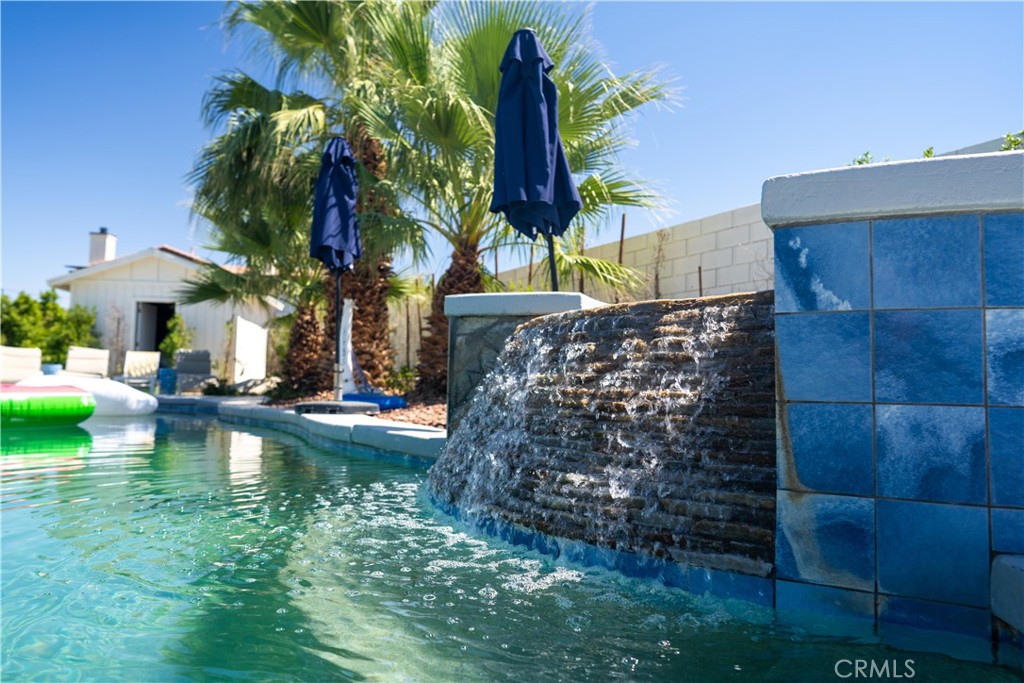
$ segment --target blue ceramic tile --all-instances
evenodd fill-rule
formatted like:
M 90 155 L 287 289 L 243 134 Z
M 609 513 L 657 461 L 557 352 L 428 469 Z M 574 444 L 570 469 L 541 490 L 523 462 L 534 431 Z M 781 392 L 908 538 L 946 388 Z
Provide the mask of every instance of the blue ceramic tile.
M 874 590 L 874 500 L 869 498 L 778 491 L 776 572 L 778 577 L 853 589 Z
M 983 504 L 987 502 L 987 479 L 985 453 L 985 411 L 980 407 L 927 406 L 913 405 L 878 405 L 877 410 L 877 466 L 879 495 L 883 497 L 933 501 Z
M 667 562 L 663 568 L 660 577 L 663 584 L 670 587 L 679 588 L 685 590 L 689 590 L 689 584 L 687 568 L 674 562 Z
M 898 597 L 886 596 L 879 600 L 879 621 L 925 630 L 934 631 L 938 630 L 975 638 L 989 639 L 991 635 L 991 612 L 987 609 L 979 609 L 963 606 Z
M 783 624 L 800 627 L 810 632 L 824 635 L 869 638 L 873 636 L 875 613 L 875 597 L 873 593 L 780 580 L 775 582 L 775 605 L 779 619 Z
M 981 259 L 980 220 L 978 215 L 958 215 L 874 221 L 872 235 L 872 277 L 875 308 L 920 308 L 981 306 Z
M 779 312 L 867 309 L 870 305 L 870 264 L 868 222 L 858 222 L 779 229 L 774 230 L 775 272 L 775 307 Z
M 879 591 L 884 593 L 982 607 L 988 606 L 989 590 L 989 537 L 987 508 L 928 503 L 877 500 L 877 539 Z
M 721 570 L 693 567 L 688 572 L 689 592 L 699 595 L 709 593 L 718 597 L 738 599 L 764 606 L 771 607 L 774 601 L 774 592 L 773 583 L 771 579 L 747 575 Z
M 1024 554 L 1024 509 L 991 508 L 992 537 L 992 550 L 998 553 L 1005 553 Z
M 984 215 L 985 287 L 986 291 L 985 302 L 987 306 L 1024 306 L 1024 214 L 1023 213 Z
M 874 594 L 870 592 L 853 591 L 846 589 L 780 580 L 776 584 L 776 607 L 781 611 L 794 611 L 811 612 L 825 616 L 853 617 L 874 620 L 875 612 L 875 601 Z
M 874 478 L 872 432 L 872 410 L 870 404 L 811 404 L 789 403 L 780 418 L 786 421 L 778 431 L 778 467 L 780 488 L 797 490 L 868 495 L 874 495 Z
M 988 400 L 992 404 L 1024 406 L 1024 309 L 986 310 L 987 365 L 988 379 Z
M 1024 410 L 1009 408 L 989 408 L 988 415 L 991 501 L 993 505 L 1024 507 Z
M 875 399 L 880 402 L 923 403 L 983 404 L 983 367 L 982 310 L 904 311 L 880 312 L 875 314 Z
M 871 396 L 869 313 L 849 313 L 831 313 L 780 315 L 776 317 L 776 333 L 779 355 L 781 383 L 779 391 L 784 400 L 870 402 Z

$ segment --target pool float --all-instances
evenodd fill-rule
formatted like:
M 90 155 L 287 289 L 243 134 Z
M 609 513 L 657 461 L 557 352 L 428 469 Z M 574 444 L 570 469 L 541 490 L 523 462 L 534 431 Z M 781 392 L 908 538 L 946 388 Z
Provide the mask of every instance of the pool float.
M 122 383 L 108 379 L 57 374 L 26 379 L 16 383 L 20 387 L 50 387 L 58 385 L 76 387 L 94 395 L 96 407 L 94 415 L 112 417 L 147 415 L 156 411 L 158 404 L 156 397 Z
M 53 427 L 75 425 L 83 421 L 92 415 L 96 407 L 96 402 L 92 394 L 77 387 L 64 385 L 40 387 L 0 384 L 0 424 L 3 428 L 20 427 Z

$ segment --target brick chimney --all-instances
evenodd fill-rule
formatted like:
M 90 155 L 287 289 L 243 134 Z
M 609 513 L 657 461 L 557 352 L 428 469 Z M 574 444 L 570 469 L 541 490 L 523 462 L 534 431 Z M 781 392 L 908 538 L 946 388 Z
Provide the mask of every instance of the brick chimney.
M 107 227 L 100 227 L 97 232 L 91 232 L 90 237 L 89 260 L 88 265 L 93 265 L 107 261 L 112 260 L 116 257 L 116 244 L 117 240 L 116 236 L 108 232 Z

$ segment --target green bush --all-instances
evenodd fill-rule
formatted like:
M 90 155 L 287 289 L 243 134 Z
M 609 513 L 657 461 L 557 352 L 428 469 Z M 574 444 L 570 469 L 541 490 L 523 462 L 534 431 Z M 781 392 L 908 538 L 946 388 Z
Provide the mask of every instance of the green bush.
M 177 351 L 190 348 L 194 336 L 192 330 L 188 328 L 180 314 L 175 314 L 168 322 L 166 335 L 158 347 L 161 354 L 161 366 L 173 368 L 176 363 L 176 355 Z
M 57 293 L 52 289 L 41 294 L 38 300 L 21 291 L 13 300 L 6 295 L 0 296 L 0 339 L 3 345 L 18 347 L 37 347 L 41 349 L 43 363 L 66 363 L 67 348 L 72 345 L 91 347 L 99 347 L 98 338 L 95 329 L 96 315 L 94 310 L 78 305 L 65 309 L 57 302 Z

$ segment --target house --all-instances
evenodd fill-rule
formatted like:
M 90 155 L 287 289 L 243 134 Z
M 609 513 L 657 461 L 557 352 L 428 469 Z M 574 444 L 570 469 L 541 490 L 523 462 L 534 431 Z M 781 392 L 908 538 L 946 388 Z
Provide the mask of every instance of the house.
M 121 257 L 116 256 L 117 237 L 104 228 L 90 234 L 88 265 L 48 280 L 49 287 L 70 292 L 70 305 L 82 305 L 96 312 L 96 327 L 102 347 L 111 350 L 112 373 L 122 361 L 126 350 L 156 351 L 166 335 L 168 321 L 176 314 L 180 314 L 186 325 L 193 333 L 192 346 L 195 350 L 210 350 L 217 374 L 233 382 L 264 378 L 266 374 L 268 327 L 272 319 L 282 308 L 280 302 L 268 301 L 269 310 L 257 305 L 237 306 L 212 302 L 186 305 L 178 301 L 185 280 L 196 276 L 208 260 L 167 245 L 161 245 Z

